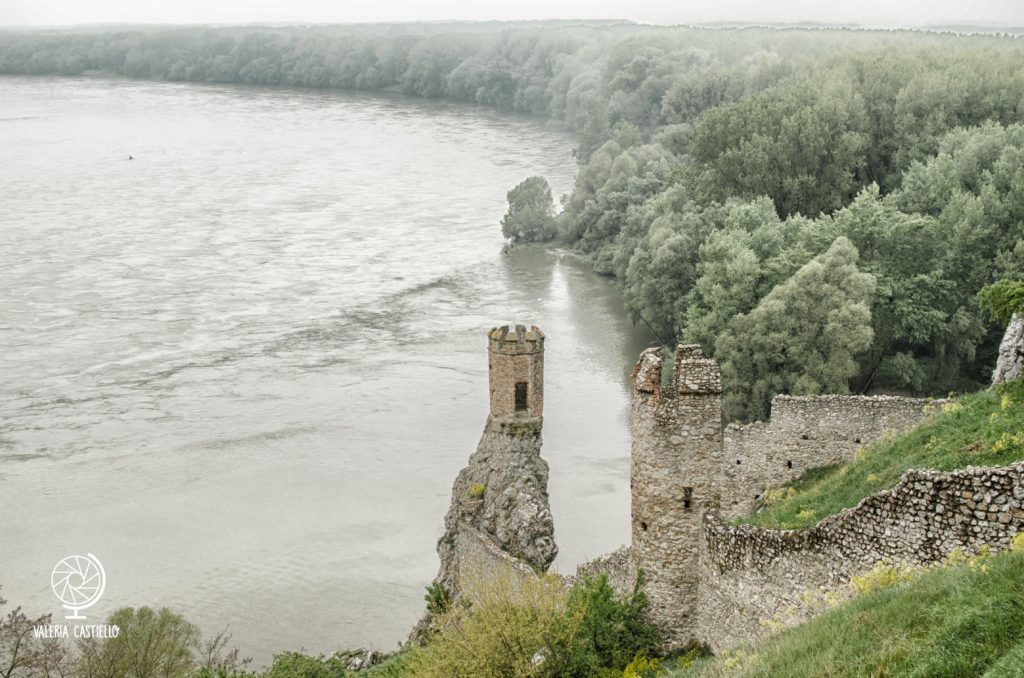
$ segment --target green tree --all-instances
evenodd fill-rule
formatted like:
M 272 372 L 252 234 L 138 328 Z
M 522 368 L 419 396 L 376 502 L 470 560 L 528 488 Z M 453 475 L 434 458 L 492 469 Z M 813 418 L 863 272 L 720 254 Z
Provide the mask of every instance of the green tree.
M 44 626 L 51 623 L 51 614 L 43 615 L 37 618 L 31 618 L 24 614 L 20 607 L 15 607 L 0 618 L 0 678 L 43 678 L 69 675 L 73 669 L 73 664 L 67 648 L 60 640 L 34 638 L 33 627 Z M 7 601 L 0 597 L 0 609 L 6 605 Z
M 547 241 L 553 239 L 556 233 L 552 193 L 547 180 L 539 176 L 530 176 L 507 193 L 508 211 L 501 221 L 503 236 L 517 242 Z
M 121 608 L 110 615 L 106 623 L 120 627 L 116 638 L 100 639 L 82 639 L 79 643 L 79 672 L 82 678 L 176 678 L 189 676 L 196 666 L 196 653 L 200 646 L 200 635 L 197 627 L 166 607 L 156 611 L 149 607 Z
M 836 73 L 826 72 L 812 78 L 801 79 L 708 111 L 695 131 L 689 152 L 703 165 L 698 181 L 707 200 L 723 200 L 732 196 L 751 199 L 764 195 L 771 196 L 781 217 L 797 213 L 813 217 L 839 209 L 853 198 L 866 176 L 865 151 L 868 145 L 866 110 L 861 96 L 852 82 Z
M 982 289 L 978 295 L 982 308 L 988 311 L 996 322 L 1008 323 L 1013 316 L 1024 313 L 1024 281 L 1001 280 Z
M 750 313 L 737 315 L 716 341 L 716 353 L 722 367 L 725 412 L 728 419 L 758 419 L 767 416 L 771 398 L 778 393 L 803 394 L 846 393 L 850 379 L 857 373 L 856 355 L 869 347 L 872 337 L 870 305 L 875 288 L 874 277 L 857 269 L 858 251 L 846 237 L 838 237 L 828 250 L 799 269 L 790 279 L 774 288 Z

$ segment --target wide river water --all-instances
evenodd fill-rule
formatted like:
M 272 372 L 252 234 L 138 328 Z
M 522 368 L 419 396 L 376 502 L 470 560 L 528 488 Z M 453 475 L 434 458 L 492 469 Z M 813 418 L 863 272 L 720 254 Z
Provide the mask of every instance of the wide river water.
M 628 541 L 628 371 L 648 336 L 629 325 L 616 290 L 568 255 L 521 249 L 503 255 L 499 223 L 507 189 L 530 174 L 545 175 L 558 195 L 570 189 L 575 168 L 571 137 L 538 121 L 478 108 L 385 95 L 80 79 L 0 78 L 0 559 L 0 595 L 32 614 L 66 615 L 50 588 L 50 571 L 64 555 L 92 553 L 105 565 L 108 587 L 86 623 L 99 623 L 118 606 L 170 606 L 198 624 L 208 636 L 228 624 L 237 644 L 261 666 L 280 650 L 326 652 L 354 646 L 393 650 L 422 612 L 424 587 L 437 571 L 436 546 L 454 477 L 474 449 L 487 414 L 486 329 L 506 321 L 537 323 L 547 334 L 544 439 L 561 572 Z

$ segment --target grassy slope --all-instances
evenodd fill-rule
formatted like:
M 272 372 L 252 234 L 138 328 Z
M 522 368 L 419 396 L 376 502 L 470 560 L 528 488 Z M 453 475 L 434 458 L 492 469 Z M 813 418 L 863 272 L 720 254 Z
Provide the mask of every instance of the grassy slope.
M 794 528 L 810 526 L 822 518 L 854 506 L 865 497 L 894 486 L 905 471 L 915 468 L 950 470 L 971 466 L 1005 465 L 1024 458 L 1024 379 L 998 388 L 958 398 L 954 405 L 946 405 L 919 427 L 903 435 L 884 440 L 865 449 L 850 463 L 812 471 L 791 485 L 794 490 L 783 499 L 741 522 L 767 527 Z
M 1024 675 L 1024 551 L 1008 552 L 984 560 L 985 567 L 951 566 L 929 571 L 912 582 L 862 595 L 816 618 L 771 637 L 751 647 L 705 661 L 686 671 L 668 671 L 666 676 L 789 676 L 812 677 L 911 676 L 1004 678 Z

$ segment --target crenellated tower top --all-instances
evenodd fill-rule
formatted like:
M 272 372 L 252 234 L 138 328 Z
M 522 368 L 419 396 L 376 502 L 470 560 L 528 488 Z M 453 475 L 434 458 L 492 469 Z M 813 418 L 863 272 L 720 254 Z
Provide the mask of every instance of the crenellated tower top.
M 527 329 L 525 325 L 518 324 L 492 328 L 488 334 L 488 350 L 490 401 L 490 415 L 495 418 L 518 417 L 541 418 L 543 410 L 543 380 L 544 334 L 536 325 Z

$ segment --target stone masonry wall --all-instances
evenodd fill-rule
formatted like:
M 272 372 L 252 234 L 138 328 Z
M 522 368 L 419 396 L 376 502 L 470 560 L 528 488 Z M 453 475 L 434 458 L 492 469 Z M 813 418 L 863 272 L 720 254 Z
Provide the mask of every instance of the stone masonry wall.
M 605 575 L 610 586 L 619 594 L 626 595 L 632 592 L 636 581 L 637 573 L 636 563 L 630 546 L 622 546 L 614 552 L 588 562 L 578 565 L 574 575 L 564 577 L 567 586 L 571 586 L 577 579 L 594 576 Z
M 723 463 L 720 377 L 717 363 L 703 357 L 699 346 L 680 346 L 677 350 L 672 389 L 661 390 L 661 349 L 649 349 L 643 353 L 633 376 L 631 475 L 632 507 L 632 554 L 636 567 L 644 570 L 644 590 L 650 602 L 649 613 L 652 621 L 662 629 L 666 648 L 672 649 L 684 646 L 692 640 L 697 606 L 697 577 L 701 512 L 719 504 L 718 480 Z
M 924 399 L 889 396 L 783 396 L 773 398 L 770 419 L 766 422 L 757 422 L 744 426 L 730 425 L 725 428 L 724 445 L 728 467 L 722 470 L 726 477 L 722 479 L 722 515 L 727 518 L 735 518 L 753 513 L 766 489 L 782 485 L 814 468 L 850 460 L 858 449 L 877 441 L 887 432 L 903 432 L 911 429 L 926 419 L 929 401 Z M 933 401 L 930 407 L 936 407 L 946 401 Z
M 800 594 L 818 588 L 835 589 L 882 558 L 921 566 L 941 560 L 957 547 L 972 552 L 984 544 L 996 551 L 1005 547 L 1014 533 L 1024 528 L 1024 462 L 1007 467 L 966 469 L 947 473 L 927 470 L 908 470 L 895 488 L 866 498 L 855 507 L 825 519 L 813 527 L 799 530 L 776 530 L 726 524 L 715 511 L 705 515 L 700 561 L 697 636 L 717 651 L 754 639 L 759 631 L 759 621 L 797 604 Z
M 491 416 L 495 417 L 518 416 L 541 417 L 543 412 L 544 333 L 534 325 L 528 331 L 524 325 L 494 327 L 488 334 L 489 399 Z M 526 384 L 527 390 L 526 411 L 516 412 L 515 387 L 517 383 Z
M 536 572 L 528 563 L 511 555 L 485 534 L 471 527 L 463 525 L 457 531 L 455 538 L 455 551 L 458 555 L 458 567 L 460 574 L 461 588 L 460 593 L 471 597 L 477 583 L 484 584 L 488 578 L 506 575 L 519 582 L 536 576 Z

